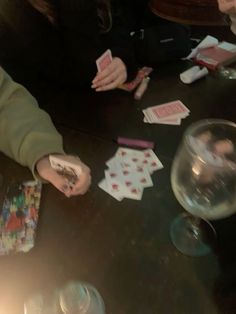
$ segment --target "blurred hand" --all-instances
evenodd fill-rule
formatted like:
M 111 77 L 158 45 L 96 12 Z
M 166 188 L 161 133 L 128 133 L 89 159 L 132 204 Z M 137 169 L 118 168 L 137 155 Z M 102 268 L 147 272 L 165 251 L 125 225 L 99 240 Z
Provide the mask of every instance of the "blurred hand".
M 65 155 L 55 155 L 58 157 L 63 156 L 64 160 L 74 163 L 81 167 L 82 171 L 78 181 L 77 180 L 73 186 L 69 186 L 68 179 L 61 175 L 57 173 L 57 171 L 52 168 L 50 164 L 49 157 L 47 156 L 43 157 L 37 162 L 36 167 L 38 173 L 41 178 L 49 182 L 68 197 L 75 195 L 81 195 L 86 193 L 91 183 L 91 179 L 90 170 L 77 156 Z
M 218 2 L 219 10 L 224 13 L 231 14 L 232 14 L 236 13 L 236 0 L 218 0 Z
M 93 88 L 97 91 L 105 91 L 114 89 L 123 83 L 127 80 L 127 71 L 126 66 L 123 61 L 119 58 L 118 57 L 114 57 L 112 61 L 102 72 L 98 73 L 92 82 L 92 88 Z

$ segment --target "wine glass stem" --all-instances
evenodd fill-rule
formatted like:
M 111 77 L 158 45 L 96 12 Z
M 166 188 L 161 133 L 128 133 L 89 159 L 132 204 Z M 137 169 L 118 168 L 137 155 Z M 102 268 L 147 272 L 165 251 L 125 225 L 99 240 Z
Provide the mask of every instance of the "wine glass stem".
M 199 236 L 200 221 L 201 220 L 197 217 L 192 216 L 191 219 L 191 225 L 189 229 L 190 229 L 189 231 L 194 238 L 197 239 Z

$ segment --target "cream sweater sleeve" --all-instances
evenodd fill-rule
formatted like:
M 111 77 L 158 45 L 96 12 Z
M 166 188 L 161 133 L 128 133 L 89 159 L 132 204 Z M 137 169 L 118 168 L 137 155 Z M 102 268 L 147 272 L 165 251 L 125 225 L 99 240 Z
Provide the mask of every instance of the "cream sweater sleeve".
M 236 35 L 236 13 L 232 14 L 230 14 L 231 24 L 231 28 L 232 32 Z
M 33 96 L 22 86 L 13 81 L 7 73 L 0 67 L 0 151 L 21 164 L 30 168 L 34 176 L 36 176 L 35 169 L 36 162 L 42 157 L 51 153 L 64 153 L 61 135 L 57 131 L 47 113 L 39 108 L 37 102 Z

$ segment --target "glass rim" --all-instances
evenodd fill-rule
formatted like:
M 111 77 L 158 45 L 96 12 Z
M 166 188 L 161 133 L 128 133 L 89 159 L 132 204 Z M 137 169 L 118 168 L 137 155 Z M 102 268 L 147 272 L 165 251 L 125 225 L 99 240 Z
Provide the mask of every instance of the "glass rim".
M 217 125 L 221 125 L 230 126 L 236 129 L 236 123 L 233 122 L 229 120 L 224 119 L 206 118 L 207 119 L 202 119 L 197 121 L 193 123 L 188 127 L 184 133 L 183 138 L 184 145 L 185 145 L 192 155 L 196 156 L 198 154 L 197 153 L 190 142 L 190 135 L 194 133 L 194 131 L 198 129 L 202 126 L 207 125 L 213 125 L 213 124 Z M 202 163 L 206 163 L 206 161 L 205 159 L 199 156 L 198 159 L 200 159 Z M 219 168 L 222 166 L 218 165 L 212 165 L 210 166 Z M 232 165 L 232 163 L 230 169 L 235 169 L 236 171 L 236 163 L 234 168 Z

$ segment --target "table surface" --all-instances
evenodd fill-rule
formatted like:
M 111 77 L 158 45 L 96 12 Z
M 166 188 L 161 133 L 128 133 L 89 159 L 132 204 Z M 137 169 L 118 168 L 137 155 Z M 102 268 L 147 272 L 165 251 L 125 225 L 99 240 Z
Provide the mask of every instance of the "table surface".
M 191 65 L 187 62 L 179 62 L 159 67 L 153 74 L 148 90 L 141 101 L 135 101 L 132 94 L 119 90 L 97 94 L 90 91 L 52 90 L 48 93 L 38 85 L 33 91 L 43 108 L 49 112 L 58 129 L 64 137 L 65 147 L 68 152 L 77 154 L 91 167 L 93 182 L 87 195 L 67 199 L 51 185 L 44 185 L 40 209 L 40 215 L 35 246 L 29 253 L 0 257 L 0 313 L 9 314 L 21 314 L 23 301 L 32 293 L 52 290 L 62 286 L 71 279 L 86 281 L 94 285 L 103 296 L 108 314 L 201 314 L 236 313 L 236 245 L 235 216 L 214 223 L 218 237 L 218 244 L 215 252 L 204 257 L 194 258 L 183 255 L 176 250 L 170 241 L 169 230 L 171 222 L 183 210 L 174 197 L 170 183 L 170 166 L 184 131 L 192 122 L 205 118 L 222 118 L 236 121 L 235 81 L 225 80 L 213 75 L 207 77 L 191 85 L 184 85 L 179 79 L 179 74 Z M 98 188 L 97 184 L 104 176 L 105 162 L 116 152 L 118 145 L 112 141 L 118 136 L 123 136 L 151 140 L 156 143 L 155 152 L 164 165 L 164 169 L 153 174 L 154 187 L 145 189 L 142 201 L 125 199 L 120 203 Z M 190 116 L 182 122 L 181 126 L 153 125 L 143 123 L 143 108 L 177 99 L 181 100 L 191 111 Z M 32 178 L 29 171 L 0 153 L 0 172 L 3 176 L 3 185 L 0 192 L 0 200 L 2 204 L 6 188 L 10 182 Z

